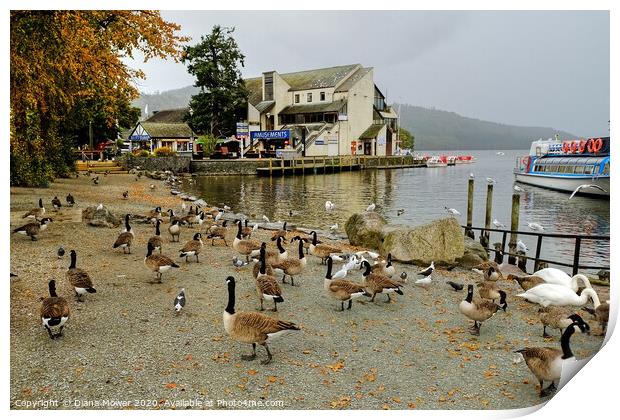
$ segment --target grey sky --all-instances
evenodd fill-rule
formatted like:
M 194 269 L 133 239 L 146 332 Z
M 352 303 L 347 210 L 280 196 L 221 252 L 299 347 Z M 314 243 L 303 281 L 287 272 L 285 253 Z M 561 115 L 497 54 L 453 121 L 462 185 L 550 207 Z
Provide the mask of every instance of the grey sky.
M 164 11 L 162 16 L 183 26 L 182 32 L 192 37 L 194 44 L 216 24 L 236 27 L 235 37 L 246 58 L 244 77 L 257 76 L 268 70 L 285 72 L 355 63 L 375 67 L 375 81 L 391 102 L 400 102 L 457 112 L 465 116 L 509 124 L 554 127 L 582 136 L 607 135 L 610 103 L 609 13 L 586 11 L 513 12 L 341 11 L 280 12 Z M 184 65 L 168 61 L 155 60 L 145 64 L 136 62 L 149 77 L 138 86 L 144 92 L 164 91 L 193 84 L 193 78 L 187 73 Z

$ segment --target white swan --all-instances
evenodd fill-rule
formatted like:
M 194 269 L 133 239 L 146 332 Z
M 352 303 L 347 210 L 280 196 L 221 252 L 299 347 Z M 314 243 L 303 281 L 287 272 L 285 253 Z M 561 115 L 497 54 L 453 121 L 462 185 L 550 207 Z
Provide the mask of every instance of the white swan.
M 585 288 L 592 288 L 588 278 L 582 274 L 577 274 L 571 278 L 568 274 L 561 270 L 556 268 L 545 268 L 533 273 L 532 276 L 536 276 L 541 278 L 547 283 L 561 285 L 572 289 L 573 291 L 577 292 L 579 288 L 578 280 L 582 280 Z
M 595 308 L 600 305 L 600 301 L 594 289 L 590 288 L 586 288 L 579 295 L 569 288 L 558 284 L 542 283 L 516 296 L 522 297 L 531 302 L 536 303 L 544 307 L 551 305 L 560 306 L 582 306 L 586 304 L 589 298 L 592 298 Z

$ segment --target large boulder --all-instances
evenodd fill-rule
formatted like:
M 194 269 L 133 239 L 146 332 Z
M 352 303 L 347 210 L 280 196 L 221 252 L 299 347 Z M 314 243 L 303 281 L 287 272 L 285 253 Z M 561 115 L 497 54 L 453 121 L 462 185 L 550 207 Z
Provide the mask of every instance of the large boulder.
M 459 265 L 465 268 L 472 268 L 488 260 L 488 256 L 487 252 L 483 246 L 477 241 L 468 237 L 464 237 L 464 255 L 460 258 L 456 259 Z
M 455 218 L 450 217 L 438 220 L 422 226 L 413 227 L 405 226 L 394 226 L 386 227 L 383 232 L 383 242 L 380 248 L 383 254 L 391 253 L 394 260 L 426 266 L 434 261 L 436 265 L 442 265 L 451 267 L 457 265 L 457 259 L 463 257 L 465 251 L 463 230 Z
M 90 225 L 97 227 L 106 227 L 110 228 L 119 226 L 121 222 L 119 218 L 109 211 L 107 207 L 104 206 L 100 209 L 94 206 L 90 206 L 83 210 L 82 219 Z
M 383 230 L 386 225 L 386 220 L 376 212 L 354 213 L 347 221 L 345 225 L 345 230 L 350 243 L 355 246 L 360 246 L 372 249 L 380 249 L 383 237 Z

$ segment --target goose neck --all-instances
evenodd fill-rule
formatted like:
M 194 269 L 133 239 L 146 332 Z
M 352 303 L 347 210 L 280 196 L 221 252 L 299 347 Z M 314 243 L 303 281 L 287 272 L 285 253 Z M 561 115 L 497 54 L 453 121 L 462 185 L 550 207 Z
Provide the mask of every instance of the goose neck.
M 76 268 L 76 254 L 77 253 L 73 252 L 70 254 L 70 258 L 71 260 L 69 269 L 73 269 Z
M 574 325 L 569 325 L 565 330 L 561 337 L 561 346 L 563 353 L 562 359 L 566 359 L 570 358 L 574 356 L 570 347 L 570 339 L 575 331 Z
M 235 284 L 233 283 L 229 283 L 228 286 L 228 302 L 226 307 L 225 310 L 228 314 L 233 315 L 235 312 Z

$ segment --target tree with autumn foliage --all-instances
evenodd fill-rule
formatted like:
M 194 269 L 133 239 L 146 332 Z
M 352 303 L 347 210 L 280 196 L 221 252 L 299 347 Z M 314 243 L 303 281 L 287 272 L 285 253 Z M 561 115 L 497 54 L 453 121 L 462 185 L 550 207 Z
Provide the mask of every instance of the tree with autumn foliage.
M 188 124 L 197 133 L 219 137 L 231 135 L 235 130 L 236 123 L 246 115 L 247 93 L 241 73 L 240 68 L 244 66 L 244 57 L 232 35 L 234 28 L 225 28 L 215 25 L 209 35 L 201 37 L 201 41 L 193 46 L 188 46 L 184 48 L 183 62 L 188 63 L 188 72 L 196 77 L 195 86 L 201 89 L 199 93 L 192 96 L 190 103 L 191 112 L 187 119 Z
M 74 168 L 72 149 L 78 137 L 92 120 L 109 130 L 136 113 L 130 109 L 129 103 L 139 95 L 134 82 L 145 77 L 142 71 L 128 67 L 122 60 L 140 51 L 145 61 L 154 58 L 179 60 L 182 52 L 181 43 L 188 39 L 177 34 L 181 26 L 164 20 L 157 11 L 113 11 L 62 10 L 58 11 L 10 11 L 10 101 L 11 123 L 10 147 L 11 161 L 11 185 L 42 186 L 58 176 L 64 176 Z

